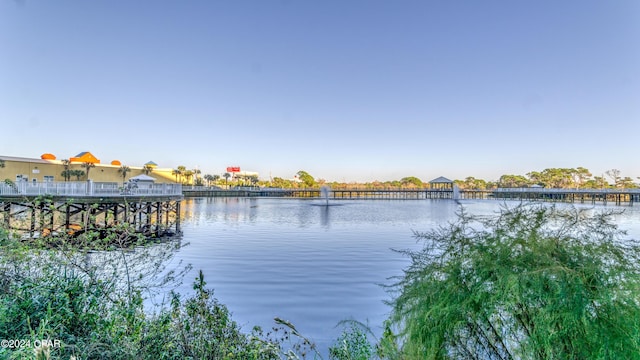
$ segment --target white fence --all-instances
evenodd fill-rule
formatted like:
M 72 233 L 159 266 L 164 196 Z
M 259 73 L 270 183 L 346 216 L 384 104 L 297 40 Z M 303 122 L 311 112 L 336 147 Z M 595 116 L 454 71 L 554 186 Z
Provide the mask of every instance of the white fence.
M 130 182 L 123 185 L 119 183 L 107 183 L 87 181 L 83 182 L 34 182 L 19 181 L 12 184 L 0 183 L 0 195 L 25 195 L 29 196 L 44 195 L 67 196 L 121 196 L 125 195 L 144 196 L 182 195 L 182 186 L 179 184 L 150 184 Z

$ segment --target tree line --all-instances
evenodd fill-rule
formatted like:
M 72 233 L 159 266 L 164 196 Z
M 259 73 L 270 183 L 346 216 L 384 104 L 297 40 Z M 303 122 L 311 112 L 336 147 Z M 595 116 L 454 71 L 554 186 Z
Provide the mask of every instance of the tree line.
M 424 183 L 418 178 L 414 176 L 405 177 L 399 180 L 385 181 L 376 181 L 363 183 L 353 182 L 339 182 L 335 181 L 331 182 L 321 178 L 315 178 L 305 170 L 301 170 L 296 173 L 295 179 L 284 179 L 279 177 L 275 177 L 269 181 L 260 181 L 260 185 L 282 188 L 315 188 L 324 186 L 328 186 L 334 189 L 351 189 L 355 188 L 370 189 L 408 188 L 423 188 L 428 186 L 428 183 Z
M 613 188 L 627 189 L 640 187 L 630 176 L 622 176 L 621 170 L 615 169 L 608 170 L 599 176 L 595 175 L 589 170 L 583 167 L 575 168 L 548 168 L 541 171 L 531 171 L 524 175 L 507 174 L 501 175 L 497 181 L 489 181 L 471 176 L 467 177 L 463 180 L 458 179 L 453 181 L 460 189 L 466 189 L 489 190 L 497 188 L 533 187 L 554 188 L 601 189 Z M 317 179 L 304 170 L 299 170 L 295 179 L 289 180 L 276 177 L 269 181 L 259 181 L 260 185 L 284 188 L 297 188 L 302 187 L 311 188 L 325 186 L 329 186 L 333 189 L 360 188 L 365 189 L 379 189 L 400 188 L 404 189 L 417 188 L 427 188 L 431 185 L 414 176 L 409 176 L 396 180 L 382 182 L 378 181 L 361 183 L 353 182 L 329 182 L 323 179 Z
M 582 167 L 574 168 L 549 168 L 539 171 L 531 171 L 524 175 L 512 174 L 505 174 L 493 181 L 469 176 L 463 179 L 457 179 L 453 181 L 461 190 L 489 190 L 499 188 L 539 187 L 548 188 L 605 189 L 615 188 L 620 189 L 640 188 L 640 184 L 636 182 L 629 176 L 623 176 L 621 171 L 615 168 L 606 171 L 599 176 L 592 173 L 589 169 Z M 255 186 L 285 188 L 315 188 L 326 186 L 336 189 L 358 188 L 370 190 L 396 188 L 406 189 L 417 188 L 428 188 L 430 184 L 414 176 L 404 177 L 398 180 L 365 182 L 349 182 L 327 181 L 321 178 L 316 178 L 304 170 L 298 171 L 293 179 L 286 179 L 279 177 L 275 177 L 268 180 L 260 180 L 257 175 L 243 175 L 226 172 L 220 175 L 202 174 L 200 169 L 189 169 L 181 165 L 171 171 L 176 183 L 199 186 L 231 185 L 238 186 Z M 60 175 L 67 181 L 75 177 L 75 180 L 88 179 L 91 168 L 96 166 L 92 163 L 82 163 L 81 167 L 85 170 L 70 168 L 71 163 L 66 159 L 62 159 L 64 170 Z M 118 171 L 125 181 L 127 174 L 130 170 L 128 166 L 122 165 Z M 146 164 L 142 171 L 147 175 L 154 170 Z
M 587 168 L 581 167 L 575 168 L 548 168 L 541 171 L 532 171 L 524 175 L 504 174 L 496 181 L 488 181 L 470 176 L 462 180 L 456 180 L 455 183 L 462 189 L 483 189 L 527 187 L 560 188 L 591 189 L 598 189 L 617 188 L 621 189 L 638 188 L 638 183 L 635 183 L 631 177 L 627 176 L 623 177 L 620 170 L 616 169 L 608 170 L 599 176 L 593 174 Z
M 582 167 L 575 168 L 548 168 L 541 171 L 531 171 L 524 175 L 510 174 L 501 175 L 497 181 L 485 180 L 471 176 L 453 181 L 461 189 L 489 190 L 499 188 L 536 187 L 551 188 L 602 189 L 614 188 L 623 189 L 640 188 L 640 184 L 636 182 L 629 176 L 622 176 L 622 172 L 615 168 L 606 171 L 599 176 L 592 173 L 589 169 Z M 356 188 L 369 189 L 410 188 L 427 188 L 430 184 L 414 176 L 408 176 L 398 180 L 365 182 L 366 183 L 329 181 L 319 178 L 317 179 L 307 172 L 303 170 L 298 171 L 294 179 L 285 179 L 278 176 L 268 180 L 260 180 L 257 175 L 236 175 L 226 172 L 221 175 L 202 174 L 200 169 L 188 169 L 182 165 L 171 171 L 176 183 L 187 185 L 206 186 L 220 185 L 224 178 L 224 185 L 244 185 L 285 188 L 310 188 L 326 186 L 336 189 Z M 90 170 L 96 166 L 92 163 L 86 162 L 80 164 L 81 169 L 72 169 L 70 159 L 61 159 L 64 170 L 60 174 L 64 181 L 89 179 Z M 125 182 L 127 174 L 131 171 L 130 166 L 122 165 L 118 170 Z M 142 170 L 147 175 L 153 171 L 153 167 L 145 165 Z M 5 167 L 5 162 L 0 159 L 0 168 Z
M 185 185 L 204 186 L 210 186 L 221 185 L 222 178 L 224 181 L 223 185 L 250 185 L 254 186 L 260 183 L 259 179 L 257 175 L 253 175 L 233 174 L 226 172 L 221 175 L 213 174 L 215 175 L 210 174 L 200 175 L 203 173 L 198 169 L 187 169 L 185 166 L 181 165 L 172 170 L 172 174 L 175 178 L 175 182 Z

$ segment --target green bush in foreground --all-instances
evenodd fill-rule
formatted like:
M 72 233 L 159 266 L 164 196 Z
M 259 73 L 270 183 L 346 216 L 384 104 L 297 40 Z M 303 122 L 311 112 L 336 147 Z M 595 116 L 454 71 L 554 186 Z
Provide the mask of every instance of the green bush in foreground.
M 40 354 L 43 359 L 68 359 L 72 356 L 81 359 L 279 359 L 282 352 L 280 343 L 268 339 L 258 330 L 246 335 L 231 318 L 230 312 L 212 296 L 212 292 L 204 288 L 205 283 L 201 273 L 195 284 L 196 294 L 183 302 L 175 295 L 170 310 L 164 310 L 155 316 L 146 315 L 143 311 L 142 300 L 138 293 L 130 299 L 121 297 L 112 303 L 104 292 L 106 288 L 100 284 L 87 282 L 77 273 L 63 272 L 56 275 L 46 270 L 41 277 L 27 279 L 23 282 L 12 286 L 0 295 L 0 339 L 27 339 L 34 343 L 43 339 L 59 339 L 62 346 L 49 348 Z M 0 358 L 28 359 L 34 357 L 33 345 L 18 349 L 0 349 Z
M 208 290 L 201 271 L 194 283 L 195 294 L 183 300 L 174 293 L 170 306 L 152 315 L 144 311 L 142 292 L 149 290 L 149 280 L 164 269 L 160 263 L 169 256 L 161 249 L 172 248 L 173 244 L 157 244 L 153 247 L 119 248 L 116 244 L 104 244 L 109 250 L 96 251 L 76 246 L 66 246 L 65 238 L 55 240 L 62 245 L 54 249 L 14 239 L 0 227 L 0 339 L 30 341 L 18 347 L 3 346 L 0 350 L 0 359 L 152 359 L 244 359 L 267 360 L 285 357 L 294 359 L 305 353 L 307 345 L 296 343 L 287 329 L 281 328 L 265 334 L 257 327 L 247 334 L 232 320 L 230 311 L 214 298 L 212 290 Z M 289 343 L 293 349 L 283 350 L 284 343 Z M 53 346 L 36 346 L 43 343 Z
M 242 333 L 239 326 L 231 319 L 231 315 L 227 308 L 213 297 L 213 291 L 206 289 L 203 275 L 200 270 L 199 275 L 194 284 L 195 295 L 181 304 L 178 294 L 173 294 L 173 298 L 170 311 L 162 313 L 149 322 L 141 342 L 140 352 L 146 355 L 150 359 L 279 359 L 280 347 L 278 343 L 263 339 L 259 330 L 255 328 L 251 335 Z
M 589 215 L 588 211 L 557 209 L 553 207 L 524 205 L 511 209 L 504 209 L 497 217 L 475 218 L 462 213 L 458 221 L 445 227 L 415 235 L 426 244 L 421 251 L 406 251 L 412 262 L 392 289 L 399 292 L 393 303 L 392 322 L 399 330 L 402 358 L 425 359 L 467 358 L 475 359 L 640 359 L 640 249 L 633 241 L 621 239 L 623 234 L 610 220 L 611 214 Z
M 369 342 L 365 329 L 352 325 L 347 329 L 345 329 L 341 335 L 329 349 L 329 354 L 331 359 L 340 360 L 369 360 L 373 355 L 373 348 Z

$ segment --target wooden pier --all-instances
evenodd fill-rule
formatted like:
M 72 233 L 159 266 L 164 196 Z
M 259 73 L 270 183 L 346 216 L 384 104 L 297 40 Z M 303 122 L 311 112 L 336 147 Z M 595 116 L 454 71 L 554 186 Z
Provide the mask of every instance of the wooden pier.
M 492 194 L 484 194 L 495 199 L 502 199 L 528 201 L 538 201 L 561 202 L 579 203 L 583 204 L 588 203 L 594 204 L 598 203 L 605 204 L 611 203 L 617 205 L 627 204 L 632 205 L 640 200 L 640 189 L 568 189 L 546 188 L 501 188 L 488 191 Z
M 15 231 L 24 236 L 32 238 L 45 236 L 58 233 L 66 233 L 70 234 L 88 230 L 106 230 L 118 224 L 127 224 L 132 226 L 134 230 L 147 236 L 161 236 L 180 232 L 180 203 L 183 197 L 180 185 L 170 184 L 151 184 L 139 187 L 123 186 L 115 183 L 65 182 L 61 183 L 19 184 L 12 186 L 4 184 L 0 185 L 0 219 L 4 228 Z
M 538 188 L 504 188 L 485 190 L 428 189 L 332 189 L 328 195 L 329 199 L 343 200 L 370 199 L 394 199 L 403 200 L 436 199 L 487 199 L 529 201 L 560 202 L 602 204 L 613 204 L 618 205 L 627 204 L 632 205 L 640 201 L 640 189 L 560 189 Z M 313 188 L 303 189 L 255 188 L 224 189 L 201 187 L 183 188 L 184 197 L 281 197 L 304 198 L 322 198 L 321 190 Z
M 365 199 L 371 200 L 384 199 L 397 199 L 401 200 L 424 199 L 452 199 L 454 192 L 450 190 L 430 189 L 337 189 L 331 189 L 328 194 L 329 199 L 342 199 L 346 200 Z M 269 197 L 318 198 L 322 197 L 321 190 L 314 188 L 292 189 L 261 188 L 247 189 L 217 189 L 193 188 L 191 189 L 183 189 L 183 193 L 185 197 Z

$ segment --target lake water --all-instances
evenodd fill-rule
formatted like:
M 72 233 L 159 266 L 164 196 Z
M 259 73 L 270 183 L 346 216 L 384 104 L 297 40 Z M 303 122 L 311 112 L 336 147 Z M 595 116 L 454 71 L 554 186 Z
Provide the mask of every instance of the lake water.
M 424 231 L 455 220 L 459 205 L 451 200 L 394 200 L 330 201 L 331 206 L 321 206 L 322 200 L 255 198 L 195 198 L 184 200 L 182 208 L 182 241 L 190 243 L 176 253 L 176 259 L 192 264 L 193 268 L 177 291 L 186 294 L 193 294 L 192 281 L 200 268 L 204 273 L 207 285 L 215 290 L 215 296 L 231 310 L 234 319 L 248 332 L 255 324 L 269 330 L 274 325 L 273 318 L 278 317 L 291 321 L 302 334 L 315 341 L 324 354 L 341 332 L 336 326 L 340 320 L 351 319 L 369 323 L 376 336 L 382 333 L 381 326 L 391 310 L 382 302 L 391 298 L 379 284 L 390 284 L 390 277 L 400 275 L 409 262 L 406 258 L 391 249 L 417 249 L 420 245 L 413 236 L 413 231 Z M 640 208 L 624 206 L 625 213 L 616 217 L 616 222 L 634 238 L 640 238 Z M 461 203 L 470 214 L 485 215 L 497 212 L 502 202 L 491 200 L 462 200 Z M 604 206 L 596 206 L 595 210 L 604 210 Z

